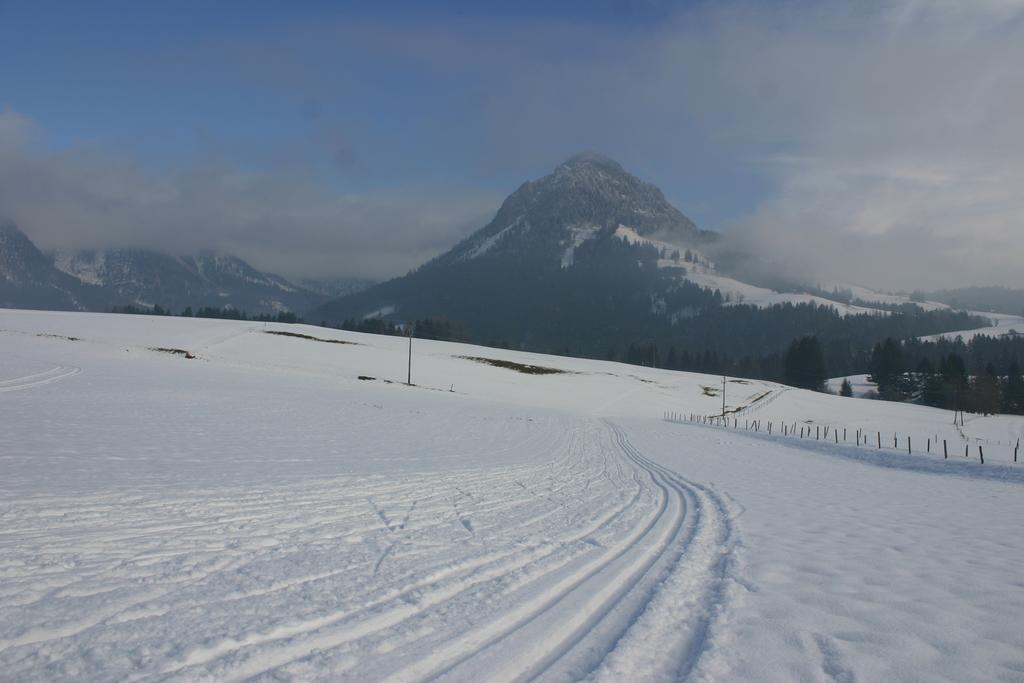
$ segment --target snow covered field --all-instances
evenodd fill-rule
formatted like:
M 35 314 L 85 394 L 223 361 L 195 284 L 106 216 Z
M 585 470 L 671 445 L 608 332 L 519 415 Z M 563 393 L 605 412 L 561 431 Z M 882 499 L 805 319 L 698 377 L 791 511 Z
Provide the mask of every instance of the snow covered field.
M 413 387 L 405 387 L 407 340 L 301 326 L 95 314 L 0 311 L 0 674 L 2 680 L 574 680 L 1024 680 L 1024 464 L 1012 464 L 1012 444 L 1024 431 L 1022 418 L 975 418 L 958 430 L 950 412 L 816 394 L 759 382 L 729 381 L 726 402 L 740 429 L 665 421 L 666 411 L 711 415 L 721 410 L 721 378 L 419 340 L 413 346 Z M 742 429 L 753 420 L 884 433 L 887 448 L 774 436 Z M 922 452 L 926 438 L 946 438 L 960 450 L 948 460 Z M 563 371 L 528 375 L 479 359 L 496 359 Z

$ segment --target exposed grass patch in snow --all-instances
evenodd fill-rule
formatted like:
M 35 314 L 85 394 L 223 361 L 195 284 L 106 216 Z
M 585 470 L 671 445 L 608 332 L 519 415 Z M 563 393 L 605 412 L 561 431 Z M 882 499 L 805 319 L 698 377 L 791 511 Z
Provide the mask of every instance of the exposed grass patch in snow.
M 195 355 L 188 351 L 183 349 L 164 347 L 150 347 L 150 350 L 175 355 L 180 355 L 187 359 L 196 359 Z
M 568 371 L 549 367 L 518 363 L 510 361 L 472 356 L 457 356 L 460 358 L 469 360 L 480 363 L 511 370 L 525 374 L 538 375 L 563 374 L 575 374 Z
M 265 330 L 265 333 L 275 335 L 284 336 L 327 343 L 347 345 L 359 345 L 354 342 L 332 339 L 327 339 L 305 334 L 285 331 L 271 330 Z
M 701 386 L 702 391 L 705 396 L 713 397 L 720 396 L 719 391 L 716 387 L 712 386 Z
M 79 341 L 82 340 L 78 337 L 54 334 L 40 333 L 35 336 L 39 337 L 61 339 L 69 341 Z

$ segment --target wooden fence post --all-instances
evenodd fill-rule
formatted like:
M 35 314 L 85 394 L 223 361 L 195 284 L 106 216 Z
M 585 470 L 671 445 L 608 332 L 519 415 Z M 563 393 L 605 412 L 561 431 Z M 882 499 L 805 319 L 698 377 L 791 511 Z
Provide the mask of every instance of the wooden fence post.
M 979 443 L 979 449 L 980 463 L 984 465 L 984 459 L 983 448 Z
M 927 446 L 926 451 L 927 449 L 927 454 L 930 454 L 930 449 L 931 439 L 930 436 L 927 440 Z
M 944 438 L 943 443 L 944 455 L 944 459 L 948 459 L 948 453 L 947 442 Z
M 908 442 L 908 454 L 912 454 L 911 445 L 911 438 L 908 434 L 907 444 Z
M 878 433 L 878 449 L 881 449 L 881 443 L 880 434 L 880 430 Z

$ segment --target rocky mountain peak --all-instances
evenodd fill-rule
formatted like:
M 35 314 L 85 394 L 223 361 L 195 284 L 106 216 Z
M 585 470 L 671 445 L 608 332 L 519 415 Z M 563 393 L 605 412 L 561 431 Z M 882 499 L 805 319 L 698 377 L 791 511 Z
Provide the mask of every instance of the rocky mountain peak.
M 569 263 L 573 260 L 565 251 L 593 238 L 609 238 L 620 225 L 630 228 L 640 235 L 657 235 L 670 242 L 682 245 L 703 243 L 711 237 L 667 201 L 660 189 L 628 173 L 616 160 L 595 152 L 584 152 L 574 156 L 557 166 L 552 173 L 536 180 L 526 182 L 506 199 L 492 221 L 430 264 L 435 266 L 472 259 L 488 254 L 513 253 Z
M 559 165 L 555 170 L 555 174 L 576 174 L 594 172 L 628 175 L 624 168 L 615 160 L 598 152 L 584 151 L 573 156 Z

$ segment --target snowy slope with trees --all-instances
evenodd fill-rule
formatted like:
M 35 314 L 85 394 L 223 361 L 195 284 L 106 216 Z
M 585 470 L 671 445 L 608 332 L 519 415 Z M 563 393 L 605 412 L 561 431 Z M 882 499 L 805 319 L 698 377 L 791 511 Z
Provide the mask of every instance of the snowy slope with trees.
M 1019 337 L 1024 336 L 1024 317 L 1006 314 L 977 312 L 977 315 L 986 317 L 990 319 L 991 324 L 986 327 L 938 334 L 921 337 L 925 341 L 943 339 L 953 339 L 960 338 L 967 342 L 978 336 L 1003 337 Z
M 1024 432 L 1024 418 L 968 416 L 964 427 L 953 427 L 951 412 L 918 406 L 848 399 L 747 380 L 725 382 L 728 428 L 689 420 L 722 412 L 722 378 L 440 342 L 413 341 L 412 387 L 405 386 L 408 340 L 303 326 L 199 319 L 0 310 L 0 468 L 0 669 L 8 680 L 566 680 L 1018 680 L 1024 671 L 1024 548 L 1016 541 L 1024 508 L 1024 465 L 1012 463 L 1012 442 Z M 924 452 L 928 436 L 957 445 L 955 458 Z M 884 448 L 852 444 L 854 431 L 885 434 Z M 781 424 L 806 430 L 804 438 L 777 434 Z M 808 436 L 828 426 L 828 440 Z

